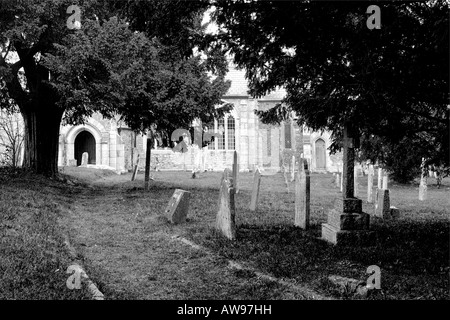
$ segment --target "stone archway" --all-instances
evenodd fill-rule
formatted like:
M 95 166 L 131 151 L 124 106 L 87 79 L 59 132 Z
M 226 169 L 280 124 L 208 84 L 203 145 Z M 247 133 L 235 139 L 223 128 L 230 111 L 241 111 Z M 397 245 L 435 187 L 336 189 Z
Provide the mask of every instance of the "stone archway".
M 325 170 L 326 168 L 326 145 L 324 140 L 320 138 L 315 141 L 315 151 L 316 169 L 319 170 Z
M 96 164 L 96 142 L 94 136 L 90 132 L 85 130 L 78 133 L 75 139 L 74 148 L 74 156 L 77 162 L 77 166 L 81 165 L 82 155 L 84 152 L 88 152 L 89 157 L 88 158 L 88 164 Z

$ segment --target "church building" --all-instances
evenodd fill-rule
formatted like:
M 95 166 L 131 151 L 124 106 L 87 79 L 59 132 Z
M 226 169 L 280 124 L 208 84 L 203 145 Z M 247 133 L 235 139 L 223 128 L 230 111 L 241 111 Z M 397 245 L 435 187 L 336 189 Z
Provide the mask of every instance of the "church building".
M 209 145 L 201 150 L 191 143 L 193 137 L 186 137 L 188 148 L 187 152 L 175 152 L 169 148 L 160 148 L 156 139 L 151 151 L 151 167 L 160 170 L 192 170 L 195 166 L 197 170 L 221 171 L 227 167 L 231 168 L 234 151 L 238 153 L 239 171 L 253 171 L 257 166 L 262 170 L 280 171 L 289 170 L 292 165 L 292 156 L 295 156 L 297 166 L 299 157 L 307 158 L 311 172 L 336 172 L 342 163 L 342 154 L 330 155 L 328 148 L 331 143 L 329 132 L 313 132 L 302 126 L 298 126 L 294 118 L 279 125 L 265 125 L 259 119 L 253 110 L 266 110 L 280 103 L 285 94 L 284 90 L 280 89 L 257 100 L 249 96 L 247 82 L 245 78 L 245 71 L 231 67 L 226 79 L 231 80 L 231 86 L 222 99 L 222 103 L 231 103 L 234 107 L 226 116 L 214 121 L 214 128 L 208 128 L 208 132 L 218 132 L 219 136 Z M 144 169 L 146 149 L 146 136 L 134 133 L 130 128 L 116 120 L 103 119 L 101 115 L 95 114 L 83 125 L 61 127 L 59 143 L 59 165 L 81 165 L 83 152 L 88 152 L 88 164 L 107 166 L 119 172 L 125 172 L 131 170 L 139 154 L 140 162 L 139 168 Z

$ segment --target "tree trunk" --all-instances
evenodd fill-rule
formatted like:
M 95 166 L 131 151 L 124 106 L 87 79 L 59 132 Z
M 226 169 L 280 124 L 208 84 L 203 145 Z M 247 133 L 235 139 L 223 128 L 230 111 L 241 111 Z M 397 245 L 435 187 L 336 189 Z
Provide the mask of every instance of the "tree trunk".
M 146 144 L 146 150 L 145 175 L 145 179 L 144 190 L 148 191 L 149 189 L 150 166 L 151 158 L 152 135 L 151 131 L 149 131 Z
M 37 173 L 52 177 L 58 174 L 58 150 L 60 125 L 63 112 L 58 108 L 50 106 L 45 107 L 21 109 L 25 127 L 24 134 L 24 152 L 23 167 L 30 169 Z

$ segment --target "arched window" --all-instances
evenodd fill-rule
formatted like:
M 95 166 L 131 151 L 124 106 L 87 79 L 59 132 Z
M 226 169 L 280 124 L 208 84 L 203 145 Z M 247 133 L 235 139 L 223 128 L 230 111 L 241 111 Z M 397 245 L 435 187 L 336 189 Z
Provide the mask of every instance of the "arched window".
M 221 135 L 218 139 L 218 149 L 221 150 L 225 150 L 225 131 L 226 125 L 225 127 L 225 122 L 224 118 L 220 118 L 219 120 L 218 118 L 218 132 L 222 134 Z
M 228 143 L 227 150 L 234 150 L 235 148 L 235 121 L 233 116 L 229 116 L 227 120 L 227 131 Z

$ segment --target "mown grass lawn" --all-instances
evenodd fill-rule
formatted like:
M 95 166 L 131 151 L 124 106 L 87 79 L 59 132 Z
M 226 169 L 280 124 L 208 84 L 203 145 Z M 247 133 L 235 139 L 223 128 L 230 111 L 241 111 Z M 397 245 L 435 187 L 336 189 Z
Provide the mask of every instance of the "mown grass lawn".
M 131 174 L 120 175 L 92 169 L 64 168 L 64 173 L 86 182 L 74 186 L 53 182 L 26 183 L 24 178 L 17 177 L 2 186 L 0 194 L 16 210 L 9 215 L 13 225 L 19 222 L 14 216 L 34 216 L 24 208 L 29 201 L 46 213 L 56 241 L 51 247 L 59 248 L 59 232 L 67 232 L 76 248 L 83 256 L 87 272 L 108 299 L 306 299 L 303 295 L 275 282 L 258 278 L 251 272 L 242 272 L 228 268 L 228 259 L 242 261 L 259 271 L 295 283 L 306 285 L 323 295 L 339 298 L 352 298 L 341 294 L 327 279 L 329 275 L 339 275 L 363 280 L 367 279 L 366 269 L 370 265 L 378 265 L 381 270 L 381 291 L 367 299 L 449 299 L 449 210 L 450 179 L 444 179 L 441 189 L 429 185 L 428 201 L 418 201 L 418 186 L 390 185 L 391 204 L 401 209 L 402 216 L 399 220 L 387 222 L 376 218 L 371 218 L 371 228 L 377 232 L 377 246 L 364 248 L 354 247 L 341 248 L 330 245 L 320 240 L 320 224 L 325 222 L 327 212 L 341 195 L 333 183 L 331 174 L 312 174 L 311 179 L 311 230 L 303 231 L 294 227 L 294 203 L 293 184 L 288 194 L 281 174 L 262 177 L 260 199 L 257 212 L 248 211 L 253 173 L 240 173 L 239 178 L 239 192 L 236 196 L 237 241 L 226 241 L 214 231 L 220 173 L 202 173 L 198 179 L 191 179 L 191 172 L 156 172 L 150 191 L 143 191 L 143 173 L 139 174 L 136 181 L 130 182 Z M 167 223 L 163 212 L 175 188 L 182 188 L 191 192 L 190 209 L 187 223 L 173 226 Z M 191 248 L 173 239 L 173 235 L 179 235 L 207 248 L 212 254 Z M 60 287 L 53 286 L 53 290 L 66 292 L 65 298 L 82 298 L 73 295 L 82 293 L 66 290 L 64 274 Z M 367 180 L 360 178 L 360 198 L 364 199 Z M 64 252 L 60 252 L 57 259 L 60 267 L 66 263 Z M 0 232 L 7 233 L 6 221 L 2 213 Z M 13 202 L 13 192 L 24 194 L 20 201 Z M 35 230 L 42 238 L 49 232 L 47 228 Z M 373 213 L 373 205 L 365 203 L 364 212 Z M 5 298 L 11 298 L 11 288 L 2 293 Z M 16 262 L 7 270 L 14 270 L 20 262 Z M 27 257 L 23 256 L 20 263 L 27 265 Z M 15 241 L 1 244 L 4 249 Z M 31 219 L 32 226 L 41 220 Z M 37 292 L 35 296 L 50 298 Z M 32 279 L 36 274 L 31 273 L 27 278 Z M 5 275 L 9 282 L 12 276 Z

